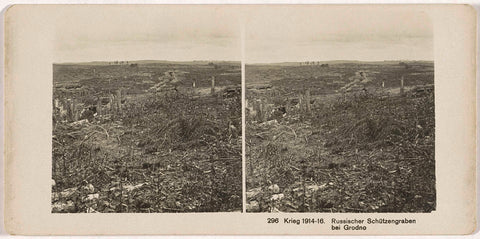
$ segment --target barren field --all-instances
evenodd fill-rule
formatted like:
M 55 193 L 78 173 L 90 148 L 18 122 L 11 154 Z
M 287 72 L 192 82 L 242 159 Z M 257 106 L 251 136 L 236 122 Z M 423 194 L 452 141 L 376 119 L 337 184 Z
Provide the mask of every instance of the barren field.
M 240 64 L 233 62 L 111 62 L 86 64 L 57 64 L 53 66 L 54 97 L 53 116 L 52 212 L 61 213 L 100 212 L 221 212 L 240 211 L 242 207 L 241 126 Z M 215 77 L 215 91 L 211 92 L 211 77 Z
M 436 207 L 434 142 L 435 132 L 434 95 L 433 91 L 434 75 L 432 62 L 381 62 L 377 63 L 341 63 L 325 65 L 246 65 L 246 106 L 247 212 L 432 212 Z M 346 87 L 360 78 L 364 79 L 360 87 Z M 403 91 L 400 82 L 403 76 Z

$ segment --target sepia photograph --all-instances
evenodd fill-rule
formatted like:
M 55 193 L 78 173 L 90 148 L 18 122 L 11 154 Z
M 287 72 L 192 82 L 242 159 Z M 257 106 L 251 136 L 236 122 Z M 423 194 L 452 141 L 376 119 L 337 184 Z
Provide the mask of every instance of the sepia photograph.
M 478 224 L 476 179 L 477 117 L 477 9 L 466 4 L 237 4 L 208 3 L 151 4 L 140 4 L 19 4 L 4 6 L 5 89 L 4 198 L 4 231 L 9 234 L 34 236 L 191 235 L 363 235 L 462 235 L 475 233 Z
M 277 15 L 267 15 L 271 21 L 248 25 L 246 32 L 246 156 L 247 212 L 343 212 L 356 213 L 379 212 L 433 212 L 436 207 L 435 160 L 435 133 L 433 27 L 428 16 L 419 12 L 409 11 L 400 12 L 378 11 L 371 12 L 366 8 L 358 8 L 359 12 L 346 11 L 331 13 L 326 10 L 315 11 L 307 9 L 286 21 L 278 16 L 284 13 L 280 8 Z M 345 21 L 353 24 L 339 24 Z
M 241 83 L 240 42 L 238 29 L 225 23 L 222 16 L 212 14 L 212 8 L 188 8 L 191 14 L 181 15 L 178 8 L 167 7 L 143 18 L 125 19 L 122 14 L 129 15 L 128 11 L 111 9 L 118 17 L 105 19 L 100 15 L 90 16 L 101 25 L 96 28 L 70 29 L 67 22 L 60 24 L 61 32 L 68 34 L 60 35 L 56 46 L 58 61 L 53 64 L 52 200 L 51 213 L 155 213 L 198 212 L 242 212 L 241 109 Z M 143 24 L 144 19 L 153 22 L 172 22 L 168 25 Z M 198 21 L 194 18 L 199 14 L 211 15 Z M 85 19 L 74 14 L 71 19 Z

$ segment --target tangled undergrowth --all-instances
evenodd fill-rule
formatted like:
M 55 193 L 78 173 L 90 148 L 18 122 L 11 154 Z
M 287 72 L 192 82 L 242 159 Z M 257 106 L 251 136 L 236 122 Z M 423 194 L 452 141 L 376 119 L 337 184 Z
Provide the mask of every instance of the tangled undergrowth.
M 247 209 L 252 212 L 268 211 L 299 212 L 430 212 L 436 209 L 434 143 L 435 133 L 434 100 L 433 92 L 417 95 L 410 93 L 404 96 L 383 94 L 361 94 L 340 98 L 332 103 L 316 104 L 309 115 L 287 114 L 283 119 L 267 124 L 259 124 L 251 121 L 247 123 Z
M 81 124 L 63 123 L 56 123 L 53 134 L 53 175 L 52 212 L 196 212 L 237 211 L 241 210 L 241 158 L 240 93 L 232 97 L 216 96 L 196 96 L 180 94 L 166 96 L 158 94 L 135 98 L 124 105 L 122 112 Z

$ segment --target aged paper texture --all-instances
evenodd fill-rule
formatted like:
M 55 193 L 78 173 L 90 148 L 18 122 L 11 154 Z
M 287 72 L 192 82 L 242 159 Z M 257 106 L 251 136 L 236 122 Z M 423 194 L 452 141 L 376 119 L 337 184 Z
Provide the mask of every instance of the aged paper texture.
M 15 5 L 5 12 L 5 226 L 9 233 L 27 235 L 123 235 L 127 234 L 290 235 L 470 234 L 476 228 L 476 12 L 467 5 Z

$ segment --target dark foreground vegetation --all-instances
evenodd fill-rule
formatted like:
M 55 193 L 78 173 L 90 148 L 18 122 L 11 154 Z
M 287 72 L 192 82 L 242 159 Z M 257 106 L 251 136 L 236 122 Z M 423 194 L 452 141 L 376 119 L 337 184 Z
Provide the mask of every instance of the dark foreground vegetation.
M 432 212 L 436 206 L 434 145 L 435 131 L 433 80 L 433 65 L 421 64 L 406 69 L 397 65 L 363 65 L 318 67 L 278 66 L 247 66 L 247 97 L 249 101 L 246 132 L 247 154 L 247 211 L 254 212 Z M 365 84 L 368 90 L 354 90 L 346 92 L 335 91 L 350 82 L 354 71 L 370 71 L 369 82 Z M 281 71 L 291 79 L 278 78 L 265 81 L 267 77 Z M 406 79 L 404 93 L 400 93 L 399 80 L 402 75 Z M 287 85 L 288 81 L 297 83 Z
M 242 207 L 241 200 L 241 122 L 240 71 L 239 65 L 230 63 L 216 64 L 161 64 L 90 65 L 54 65 L 54 103 L 52 212 L 218 212 L 240 211 Z M 217 89 L 211 94 L 211 76 L 216 76 Z M 196 86 L 192 86 L 193 79 L 196 79 Z M 173 81 L 170 72 L 175 72 Z

